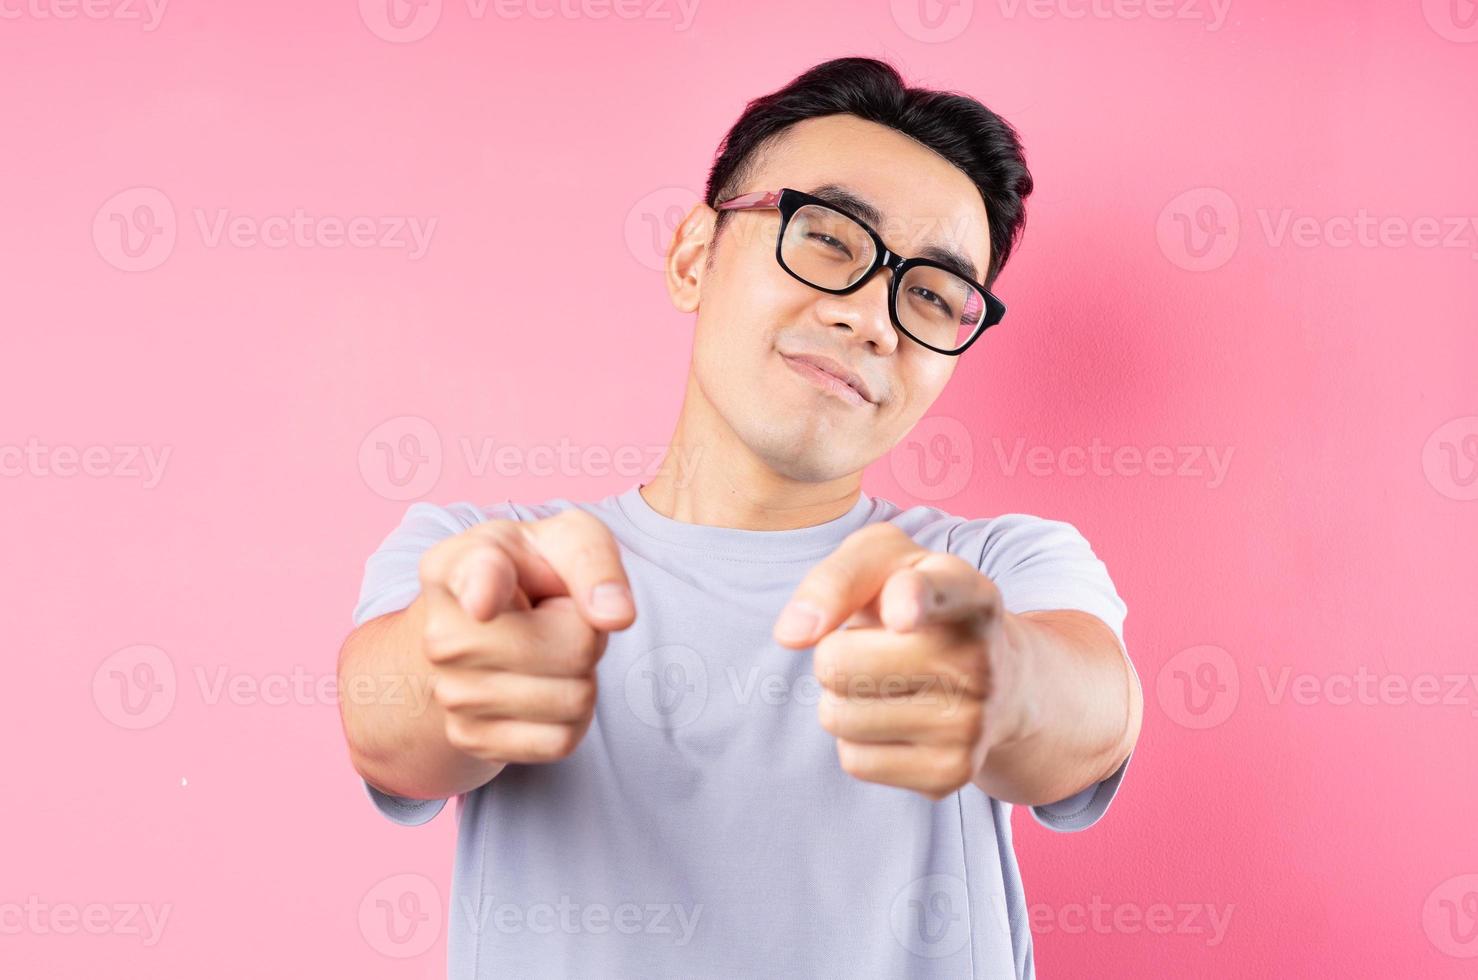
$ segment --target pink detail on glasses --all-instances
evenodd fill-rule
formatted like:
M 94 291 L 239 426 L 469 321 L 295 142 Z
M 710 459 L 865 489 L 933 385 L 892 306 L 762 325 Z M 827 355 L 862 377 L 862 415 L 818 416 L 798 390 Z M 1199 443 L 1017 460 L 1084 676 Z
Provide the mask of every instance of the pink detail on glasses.
M 781 195 L 781 191 L 759 191 L 737 196 L 717 205 L 717 210 L 735 210 L 761 208 L 778 206 Z
M 983 310 L 984 302 L 980 294 L 972 289 L 967 299 L 961 318 L 961 322 L 972 325 L 979 322 Z

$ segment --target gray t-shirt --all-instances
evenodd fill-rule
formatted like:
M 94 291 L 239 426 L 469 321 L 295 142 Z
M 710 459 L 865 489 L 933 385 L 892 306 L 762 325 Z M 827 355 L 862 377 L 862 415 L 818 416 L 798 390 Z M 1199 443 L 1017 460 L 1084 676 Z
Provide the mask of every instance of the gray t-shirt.
M 820 726 L 810 651 L 783 648 L 771 638 L 772 624 L 804 574 L 852 532 L 872 522 L 891 521 L 926 549 L 959 554 L 996 582 L 1008 610 L 1080 609 L 1102 618 L 1121 640 L 1126 609 L 1101 562 L 1072 524 L 1021 514 L 967 520 L 924 505 L 906 509 L 864 493 L 846 515 L 820 525 L 780 532 L 722 528 L 673 521 L 651 508 L 636 486 L 593 503 L 556 499 L 534 506 L 413 503 L 367 564 L 354 624 L 406 607 L 419 593 L 418 561 L 429 546 L 489 518 L 537 520 L 576 505 L 600 518 L 618 540 L 638 612 L 631 628 L 611 634 L 597 673 L 598 705 L 588 733 L 571 756 L 552 764 L 510 764 L 492 782 L 457 797 L 458 836 L 447 926 L 450 977 L 1033 977 L 1032 940 L 1011 831 L 1011 807 L 970 785 L 935 803 L 913 791 L 861 781 L 841 769 L 834 738 Z M 1086 829 L 1104 815 L 1128 766 L 1067 800 L 1029 809 L 1039 823 L 1058 832 Z M 364 784 L 383 815 L 405 826 L 428 822 L 446 803 L 388 796 Z

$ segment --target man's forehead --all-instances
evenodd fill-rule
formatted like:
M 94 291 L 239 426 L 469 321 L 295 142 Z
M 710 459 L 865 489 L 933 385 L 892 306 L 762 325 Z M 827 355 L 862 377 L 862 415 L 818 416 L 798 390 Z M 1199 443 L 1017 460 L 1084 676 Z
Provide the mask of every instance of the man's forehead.
M 908 206 L 890 208 L 855 184 L 842 179 L 831 179 L 818 182 L 799 181 L 789 184 L 859 218 L 874 228 L 889 247 L 905 255 L 929 258 L 951 267 L 973 280 L 980 281 L 979 267 L 972 256 L 977 250 L 966 243 L 981 241 L 988 244 L 988 230 L 972 217 L 967 209 L 958 206 L 933 212 L 925 206 L 911 202 Z

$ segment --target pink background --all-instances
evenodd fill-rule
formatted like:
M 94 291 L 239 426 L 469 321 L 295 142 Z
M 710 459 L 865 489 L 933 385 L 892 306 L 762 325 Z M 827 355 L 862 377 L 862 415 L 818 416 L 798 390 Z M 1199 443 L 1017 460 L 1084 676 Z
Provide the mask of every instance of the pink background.
M 1024 243 L 998 285 L 1012 315 L 974 349 L 930 417 L 864 481 L 869 493 L 976 517 L 1018 510 L 1076 522 L 1108 564 L 1129 607 L 1127 638 L 1147 693 L 1143 736 L 1121 794 L 1102 823 L 1079 836 L 1052 835 L 1018 810 L 1015 826 L 1042 976 L 1469 976 L 1478 963 L 1478 680 L 1447 680 L 1477 671 L 1471 613 L 1478 543 L 1477 228 L 1442 244 L 1478 212 L 1478 27 L 1472 2 L 1232 3 L 1221 19 L 1206 0 L 1167 20 L 1127 1 L 761 4 L 702 0 L 689 27 L 659 18 L 537 17 L 449 1 L 394 29 L 383 3 L 172 3 L 152 26 L 141 4 L 63 20 L 66 0 L 14 0 L 0 20 L 5 385 L 0 387 L 6 663 L 0 909 L 36 898 L 40 927 L 0 915 L 0 973 L 61 975 L 434 977 L 442 974 L 454 820 L 401 830 L 375 814 L 348 766 L 333 697 L 312 687 L 331 676 L 368 554 L 414 500 L 591 499 L 637 482 L 594 462 L 545 475 L 497 469 L 485 445 L 532 464 L 551 449 L 664 445 L 679 404 L 691 322 L 671 308 L 653 264 L 744 101 L 837 54 L 889 57 L 913 83 L 974 93 L 1021 129 L 1038 186 Z M 428 250 L 325 243 L 335 218 L 436 220 Z M 242 235 L 301 208 L 321 237 L 270 248 Z M 392 935 L 376 918 L 376 901 L 419 892 L 435 914 Z M 126 904 L 170 909 L 156 943 L 123 919 Z M 1337 220 L 1363 213 L 1386 222 L 1362 242 Z M 236 236 L 211 237 L 219 213 L 246 218 Z M 157 480 L 129 452 L 169 455 Z M 1131 461 L 1168 446 L 1170 473 Z M 1107 447 L 1101 472 L 1077 465 L 1095 444 Z M 1217 480 L 1204 450 L 1231 461 Z

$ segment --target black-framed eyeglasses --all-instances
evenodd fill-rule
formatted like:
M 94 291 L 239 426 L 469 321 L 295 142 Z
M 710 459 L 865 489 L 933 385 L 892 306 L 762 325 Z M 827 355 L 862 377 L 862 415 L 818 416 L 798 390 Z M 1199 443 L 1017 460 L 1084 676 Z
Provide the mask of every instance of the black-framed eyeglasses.
M 880 269 L 886 267 L 892 271 L 887 304 L 891 321 L 901 333 L 930 350 L 954 357 L 964 352 L 988 327 L 1000 322 L 1006 311 L 1004 304 L 981 285 L 934 260 L 920 257 L 904 258 L 889 251 L 875 230 L 858 218 L 816 196 L 790 188 L 744 194 L 716 204 L 716 210 L 778 209 L 781 215 L 775 254 L 779 265 L 793 277 L 811 287 L 835 295 L 847 295 L 862 287 Z

